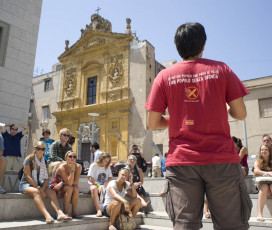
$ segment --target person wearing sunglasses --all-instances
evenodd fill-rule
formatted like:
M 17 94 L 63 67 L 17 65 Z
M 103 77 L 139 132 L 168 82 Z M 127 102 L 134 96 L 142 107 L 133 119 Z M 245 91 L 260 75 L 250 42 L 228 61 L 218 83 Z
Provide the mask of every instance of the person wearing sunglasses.
M 94 204 L 96 208 L 97 212 L 96 216 L 98 217 L 102 217 L 102 213 L 100 205 L 100 202 L 102 206 L 106 189 L 108 184 L 112 179 L 112 172 L 109 166 L 111 162 L 111 157 L 109 153 L 102 153 L 99 157 L 97 161 L 91 164 L 91 165 L 88 172 L 88 182 L 90 186 L 91 197 L 92 197 Z
M 50 145 L 50 154 L 48 162 L 49 164 L 49 171 L 52 172 L 54 167 L 55 168 L 61 162 L 65 160 L 65 155 L 67 152 L 72 150 L 72 148 L 70 144 L 69 143 L 69 139 L 71 135 L 70 129 L 64 128 L 60 130 L 59 134 L 60 140 L 56 141 Z
M 3 156 L 5 156 L 7 161 L 6 170 L 9 171 L 19 171 L 21 167 L 20 164 L 21 152 L 21 140 L 23 136 L 27 133 L 29 129 L 28 127 L 23 125 L 10 124 L 6 124 L 3 126 L 1 126 L 1 129 L 2 135 L 4 139 L 4 151 Z M 6 128 L 8 125 L 10 129 L 10 133 L 9 134 Z M 23 128 L 23 131 L 18 132 L 19 127 Z
M 103 207 L 103 215 L 110 218 L 109 225 L 109 230 L 118 230 L 114 226 L 115 220 L 119 213 L 128 213 L 130 217 L 136 218 L 135 217 L 141 206 L 141 200 L 137 197 L 137 193 L 133 182 L 132 175 L 128 168 L 124 168 L 119 171 L 117 179 L 110 181 L 108 185 L 106 190 L 105 201 Z M 131 198 L 128 202 L 127 195 Z
M 54 222 L 54 220 L 47 210 L 44 204 L 43 200 L 47 197 L 51 200 L 51 204 L 53 208 L 56 212 L 58 216 L 57 221 L 66 221 L 72 219 L 65 215 L 60 208 L 60 206 L 56 195 L 54 191 L 48 188 L 49 176 L 47 161 L 44 157 L 44 153 L 46 149 L 45 143 L 39 140 L 34 146 L 34 151 L 30 155 L 25 158 L 23 165 L 24 165 L 23 170 L 23 174 L 19 186 L 19 191 L 23 194 L 29 195 L 29 196 L 33 197 L 35 203 L 40 212 L 44 215 L 46 223 L 49 224 Z
M 63 210 L 66 215 L 68 215 L 69 208 L 69 204 L 72 203 L 72 212 L 71 216 L 74 218 L 79 218 L 81 217 L 77 215 L 76 207 L 77 208 L 78 201 L 79 197 L 79 189 L 78 185 L 82 168 L 82 166 L 81 165 L 76 163 L 77 155 L 76 153 L 71 150 L 65 154 L 65 160 L 64 162 L 60 162 L 57 166 L 55 177 L 51 180 L 50 188 L 54 190 L 56 193 L 58 197 L 63 197 Z
M 137 166 L 137 157 L 134 155 L 129 155 L 127 161 L 127 166 L 125 166 L 129 169 L 133 176 L 133 181 L 135 188 L 137 192 L 137 197 L 141 200 L 141 204 L 144 211 L 145 212 L 147 213 L 148 209 L 149 206 L 151 202 L 150 201 L 146 202 L 144 199 L 146 192 L 143 186 L 143 178 L 144 178 L 143 174 L 142 169 Z

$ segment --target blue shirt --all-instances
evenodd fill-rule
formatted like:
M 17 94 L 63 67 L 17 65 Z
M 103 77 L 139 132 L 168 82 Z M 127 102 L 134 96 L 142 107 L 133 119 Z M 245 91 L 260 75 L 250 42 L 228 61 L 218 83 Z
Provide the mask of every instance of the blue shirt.
M 6 131 L 5 133 L 2 133 L 2 135 L 4 139 L 4 156 L 12 156 L 21 157 L 21 147 L 20 143 L 22 136 L 23 138 L 22 131 L 17 133 L 17 134 L 13 136 L 11 135 Z
M 55 141 L 52 139 L 50 139 L 46 141 L 44 138 L 39 139 L 44 142 L 46 144 L 46 148 L 45 155 L 44 156 L 46 160 L 48 160 L 50 155 L 50 148 L 51 144 Z
M 161 161 L 161 164 L 162 172 L 166 172 L 165 161 L 166 163 L 166 157 L 163 157 Z

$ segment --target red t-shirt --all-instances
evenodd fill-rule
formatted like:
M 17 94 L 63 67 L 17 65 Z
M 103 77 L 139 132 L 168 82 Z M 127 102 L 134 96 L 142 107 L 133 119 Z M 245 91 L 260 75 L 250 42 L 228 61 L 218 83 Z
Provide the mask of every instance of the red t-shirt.
M 196 59 L 198 60 L 183 61 L 161 71 L 155 79 L 145 107 L 147 110 L 164 113 L 167 107 L 170 118 L 169 123 L 169 150 L 166 162 L 166 167 L 170 166 L 185 165 L 202 165 L 224 163 L 239 163 L 240 159 L 236 152 L 230 133 L 226 103 L 249 94 L 249 92 L 238 78 L 227 65 L 221 62 L 204 59 Z

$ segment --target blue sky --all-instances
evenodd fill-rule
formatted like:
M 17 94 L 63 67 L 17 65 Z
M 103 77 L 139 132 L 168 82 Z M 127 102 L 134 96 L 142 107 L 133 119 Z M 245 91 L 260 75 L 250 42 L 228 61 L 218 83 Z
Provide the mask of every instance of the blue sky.
M 64 52 L 65 44 L 65 40 L 70 40 L 70 47 L 79 39 L 81 34 L 80 30 L 90 23 L 90 16 L 95 13 L 97 8 L 100 7 L 99 15 L 110 21 L 112 25 L 112 32 L 124 33 L 126 28 L 126 18 L 131 18 L 131 28 L 141 40 L 148 40 L 155 48 L 155 56 L 157 61 L 161 62 L 174 59 L 181 62 L 173 41 L 175 32 L 178 26 L 187 22 L 199 22 L 205 27 L 207 35 L 207 40 L 203 57 L 216 60 L 222 61 L 229 65 L 241 80 L 272 76 L 272 22 L 271 18 L 272 0 L 266 0 L 173 0 L 169 1 L 161 0 L 140 0 L 136 1 L 120 0 L 43 0 L 43 5 L 40 24 L 34 72 L 34 75 L 44 73 L 51 72 L 52 65 L 59 61 L 57 57 Z

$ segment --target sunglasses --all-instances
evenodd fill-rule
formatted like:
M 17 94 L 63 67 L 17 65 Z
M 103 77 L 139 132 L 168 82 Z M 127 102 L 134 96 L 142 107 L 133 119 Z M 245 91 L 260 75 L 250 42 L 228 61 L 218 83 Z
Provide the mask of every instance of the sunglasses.
M 76 159 L 78 157 L 76 156 L 69 155 L 68 158 L 72 158 Z
M 137 160 L 133 158 L 129 158 L 130 161 L 135 161 Z
M 11 128 L 11 130 L 18 131 L 18 127 L 17 129 Z
M 42 150 L 40 151 L 45 151 L 47 149 L 45 148 L 36 147 L 37 152 L 38 151 Z
M 72 135 L 68 134 L 60 134 L 65 137 L 70 137 Z

